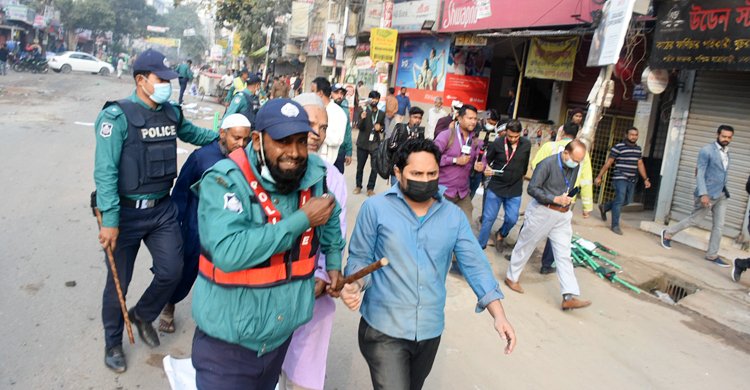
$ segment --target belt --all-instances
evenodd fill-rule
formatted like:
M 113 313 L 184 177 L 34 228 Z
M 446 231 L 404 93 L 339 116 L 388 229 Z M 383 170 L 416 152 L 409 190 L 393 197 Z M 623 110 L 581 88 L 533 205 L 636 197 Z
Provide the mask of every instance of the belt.
M 139 209 L 148 209 L 153 208 L 169 198 L 168 195 L 158 199 L 143 199 L 135 200 L 124 197 L 120 197 L 120 205 L 123 207 Z
M 554 210 L 563 213 L 564 213 L 568 212 L 570 209 L 570 207 L 564 207 L 552 204 L 548 204 L 544 206 L 552 210 Z

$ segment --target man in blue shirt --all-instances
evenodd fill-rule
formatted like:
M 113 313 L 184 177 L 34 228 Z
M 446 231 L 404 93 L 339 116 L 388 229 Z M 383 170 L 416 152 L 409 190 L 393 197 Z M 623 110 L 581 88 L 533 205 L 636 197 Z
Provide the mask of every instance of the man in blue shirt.
M 444 189 L 438 187 L 440 152 L 430 140 L 414 139 L 405 142 L 396 153 L 394 170 L 398 183 L 386 192 L 366 200 L 362 206 L 352 235 L 345 274 L 350 275 L 383 257 L 390 259 L 390 265 L 354 283 L 345 285 L 341 293 L 344 303 L 352 310 L 360 309 L 362 317 L 359 327 L 359 347 L 369 366 L 374 389 L 421 389 L 434 361 L 444 326 L 444 312 L 446 296 L 446 278 L 454 252 L 462 272 L 478 299 L 477 312 L 487 309 L 494 319 L 494 327 L 506 344 L 504 353 L 511 354 L 516 342 L 514 330 L 507 320 L 500 300 L 503 296 L 487 259 L 472 232 L 468 221 L 458 207 L 443 196 Z
M 161 314 L 159 324 L 159 331 L 172 334 L 175 330 L 174 319 L 175 305 L 184 299 L 189 293 L 197 277 L 200 252 L 200 245 L 198 229 L 198 197 L 191 191 L 190 187 L 201 179 L 205 171 L 236 149 L 246 147 L 250 136 L 251 125 L 247 117 L 242 114 L 232 114 L 224 118 L 219 133 L 221 138 L 193 152 L 182 167 L 172 192 L 172 200 L 176 207 L 183 240 L 183 264 L 181 280 Z
M 396 124 L 404 122 L 405 117 L 409 111 L 411 107 L 410 99 L 407 95 L 407 87 L 401 87 L 400 92 L 396 97 L 398 103 L 398 107 L 397 112 L 394 118 Z

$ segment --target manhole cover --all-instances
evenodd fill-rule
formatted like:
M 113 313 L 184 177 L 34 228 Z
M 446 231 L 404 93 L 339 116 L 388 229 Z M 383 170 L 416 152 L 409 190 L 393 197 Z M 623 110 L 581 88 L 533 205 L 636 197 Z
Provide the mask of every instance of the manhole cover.
M 640 287 L 645 290 L 650 292 L 655 296 L 666 303 L 675 304 L 689 295 L 693 294 L 699 290 L 695 285 L 669 275 L 663 275 L 659 277 L 642 284 Z

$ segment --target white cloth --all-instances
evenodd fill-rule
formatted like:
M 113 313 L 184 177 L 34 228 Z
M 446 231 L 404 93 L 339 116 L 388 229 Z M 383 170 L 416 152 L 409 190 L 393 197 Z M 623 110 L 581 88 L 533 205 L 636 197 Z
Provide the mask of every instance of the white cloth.
M 554 255 L 557 275 L 561 288 L 561 294 L 581 295 L 571 259 L 572 217 L 572 211 L 564 213 L 550 209 L 532 199 L 526 209 L 524 223 L 511 256 L 511 262 L 506 275 L 511 281 L 518 282 L 525 266 L 537 245 L 546 238 L 550 239 Z
M 434 139 L 434 136 L 436 125 L 439 119 L 449 115 L 447 111 L 442 107 L 439 109 L 433 106 L 428 111 L 428 119 L 427 123 L 428 125 L 425 130 L 425 139 Z
M 344 140 L 346 129 L 347 118 L 343 109 L 332 100 L 326 105 L 326 110 L 328 117 L 328 126 L 324 142 L 320 149 L 319 154 L 321 158 L 330 163 L 334 164 L 338 156 L 338 151 Z
M 228 89 L 230 88 L 233 82 L 234 78 L 231 74 L 229 75 L 223 75 L 220 82 L 223 88 Z

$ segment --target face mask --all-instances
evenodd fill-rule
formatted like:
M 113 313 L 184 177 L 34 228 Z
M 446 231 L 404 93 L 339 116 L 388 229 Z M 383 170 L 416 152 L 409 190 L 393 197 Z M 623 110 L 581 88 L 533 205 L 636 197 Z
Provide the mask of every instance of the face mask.
M 492 125 L 488 123 L 487 122 L 484 126 L 487 131 L 492 131 L 496 129 L 496 126 Z
M 426 182 L 407 179 L 407 189 L 401 188 L 402 192 L 409 198 L 417 202 L 424 202 L 435 196 L 438 191 L 438 179 Z
M 164 103 L 168 100 L 171 95 L 172 91 L 170 82 L 154 84 L 152 84 L 154 87 L 154 93 L 148 97 L 155 103 L 160 104 Z
M 261 171 L 261 177 L 265 179 L 270 182 L 275 184 L 276 182 L 271 173 L 268 167 L 264 153 L 263 138 L 262 133 L 260 137 L 260 151 L 262 164 Z
M 564 161 L 565 165 L 570 168 L 573 169 L 577 167 L 578 167 L 579 163 L 576 162 L 571 159 Z

